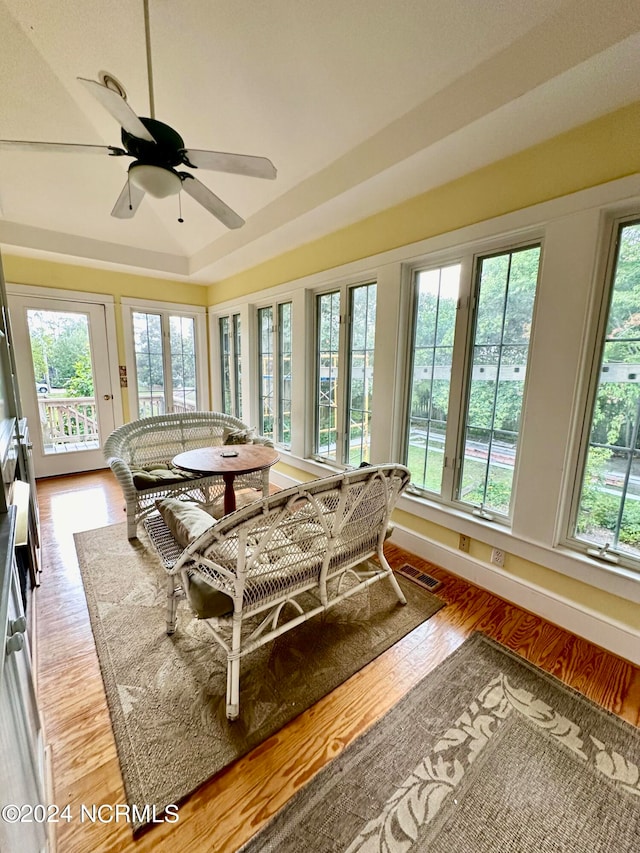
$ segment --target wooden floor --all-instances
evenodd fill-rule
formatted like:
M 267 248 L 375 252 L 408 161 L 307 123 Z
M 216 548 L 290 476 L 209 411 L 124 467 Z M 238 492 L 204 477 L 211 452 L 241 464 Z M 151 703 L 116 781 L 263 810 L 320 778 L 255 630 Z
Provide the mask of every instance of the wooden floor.
M 99 851 L 211 853 L 232 853 L 266 822 L 308 780 L 476 630 L 483 631 L 635 725 L 640 725 L 640 669 L 389 544 L 385 549 L 393 566 L 408 562 L 445 582 L 437 592 L 449 605 L 258 748 L 202 787 L 179 809 L 178 823 L 159 823 L 135 841 L 126 820 L 108 821 L 112 810 L 102 809 L 107 823 L 80 822 L 80 806 L 126 804 L 126 800 L 73 541 L 73 532 L 125 522 L 121 493 L 110 472 L 99 472 L 38 482 L 42 537 L 42 584 L 37 593 L 38 690 L 47 738 L 52 750 L 55 802 L 60 808 L 70 803 L 71 821 L 57 824 L 58 853 L 95 853 Z

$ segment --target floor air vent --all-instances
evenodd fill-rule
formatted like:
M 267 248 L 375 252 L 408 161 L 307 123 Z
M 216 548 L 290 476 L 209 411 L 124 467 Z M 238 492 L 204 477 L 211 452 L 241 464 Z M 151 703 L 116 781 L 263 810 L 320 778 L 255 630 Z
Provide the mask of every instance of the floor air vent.
M 442 585 L 442 582 L 408 564 L 404 564 L 396 570 L 396 572 L 412 580 L 418 584 L 430 590 L 434 590 Z

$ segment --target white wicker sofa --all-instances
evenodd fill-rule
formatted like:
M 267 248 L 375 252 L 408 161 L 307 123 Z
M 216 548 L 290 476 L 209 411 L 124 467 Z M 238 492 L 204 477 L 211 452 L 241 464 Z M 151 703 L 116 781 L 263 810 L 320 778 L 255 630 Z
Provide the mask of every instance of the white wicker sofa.
M 175 632 L 178 600 L 185 596 L 195 616 L 206 621 L 227 656 L 226 716 L 231 720 L 238 717 L 240 660 L 252 651 L 377 581 L 388 578 L 400 603 L 407 603 L 384 555 L 383 544 L 389 532 L 391 514 L 399 496 L 411 480 L 409 470 L 402 465 L 388 464 L 364 467 L 302 484 L 266 497 L 213 522 L 207 513 L 184 501 L 169 498 L 158 502 L 160 513 L 146 519 L 145 526 L 168 571 L 167 634 Z M 378 561 L 367 560 L 375 555 Z
M 162 414 L 136 420 L 116 428 L 105 441 L 104 456 L 122 488 L 126 506 L 128 539 L 136 538 L 138 522 L 155 510 L 155 500 L 170 495 L 187 495 L 196 500 L 211 502 L 224 491 L 224 482 L 221 475 L 204 477 L 187 473 L 171 466 L 172 457 L 183 451 L 226 443 L 257 443 L 273 446 L 269 439 L 258 436 L 237 418 L 220 412 L 200 411 L 196 412 Z M 269 469 L 249 474 L 236 476 L 235 489 L 250 488 L 259 489 L 264 496 L 269 494 Z

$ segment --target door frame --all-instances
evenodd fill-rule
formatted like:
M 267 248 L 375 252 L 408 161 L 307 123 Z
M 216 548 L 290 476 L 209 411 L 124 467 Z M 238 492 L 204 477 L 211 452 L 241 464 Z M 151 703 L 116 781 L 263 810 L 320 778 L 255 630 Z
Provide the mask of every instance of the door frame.
M 6 282 L 6 289 L 8 297 L 14 296 L 24 298 L 31 297 L 39 299 L 60 300 L 70 303 L 82 303 L 102 306 L 104 311 L 107 355 L 107 367 L 111 388 L 114 426 L 118 427 L 124 423 L 124 418 L 118 354 L 115 297 L 109 295 L 73 290 L 34 285 L 24 285 L 11 282 Z M 19 397 L 20 390 L 15 376 Z M 16 334 L 12 334 L 13 341 Z
M 128 379 L 128 399 L 130 416 L 133 420 L 139 417 L 135 351 L 132 316 L 133 312 L 138 311 L 145 313 L 166 313 L 194 317 L 197 393 L 199 402 L 198 410 L 209 411 L 209 369 L 207 327 L 207 311 L 205 307 L 191 304 L 177 303 L 141 298 L 121 297 L 124 348 Z M 164 341 L 162 355 L 166 355 Z

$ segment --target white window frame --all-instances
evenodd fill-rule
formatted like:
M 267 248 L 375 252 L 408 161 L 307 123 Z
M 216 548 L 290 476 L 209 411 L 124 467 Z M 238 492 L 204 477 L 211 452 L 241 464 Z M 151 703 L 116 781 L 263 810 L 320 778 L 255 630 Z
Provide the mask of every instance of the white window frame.
M 640 557 L 635 557 L 623 551 L 601 548 L 585 539 L 578 538 L 575 534 L 578 517 L 580 500 L 588 453 L 602 358 L 604 350 L 607 324 L 614 284 L 619 234 L 625 225 L 640 222 L 640 204 L 630 209 L 611 213 L 604 216 L 599 244 L 599 256 L 596 263 L 594 295 L 592 302 L 591 331 L 587 340 L 590 356 L 584 359 L 585 367 L 588 371 L 582 402 L 576 407 L 577 431 L 576 447 L 571 466 L 573 478 L 568 487 L 567 509 L 565 513 L 566 526 L 560 538 L 560 544 L 599 561 L 606 566 L 621 566 L 640 573 Z
M 290 297 L 262 303 L 256 304 L 254 324 L 255 334 L 255 359 L 256 391 L 255 399 L 256 421 L 259 430 L 262 434 L 261 426 L 263 414 L 261 406 L 262 394 L 262 378 L 260 351 L 261 345 L 260 312 L 271 309 L 272 315 L 271 336 L 272 334 L 271 348 L 273 363 L 273 375 L 272 379 L 273 393 L 272 405 L 273 409 L 273 434 L 271 438 L 277 447 L 285 449 L 291 449 L 291 442 L 285 443 L 282 439 L 284 430 L 281 420 L 281 341 L 280 314 L 281 306 L 290 305 L 291 324 L 292 352 L 295 335 L 293 326 L 294 304 Z M 291 440 L 293 441 L 294 424 L 291 418 Z M 296 373 L 292 366 L 292 376 Z
M 242 420 L 242 343 L 238 353 L 238 326 L 240 330 L 240 343 L 242 339 L 242 319 L 240 310 L 218 315 L 216 319 L 218 346 L 218 378 L 220 390 L 220 411 L 224 412 L 224 383 L 223 378 L 225 366 L 223 360 L 222 341 L 220 331 L 222 321 L 226 320 L 228 324 L 229 344 L 229 353 L 230 409 L 229 414 Z
M 376 290 L 376 314 L 378 319 L 377 306 L 378 284 L 376 277 L 367 277 L 349 281 L 345 281 L 314 291 L 311 313 L 313 320 L 313 333 L 311 339 L 313 343 L 312 369 L 314 391 L 309 400 L 310 406 L 309 421 L 312 427 L 309 457 L 322 464 L 327 464 L 338 469 L 347 469 L 351 467 L 348 460 L 347 439 L 349 428 L 347 421 L 350 373 L 351 369 L 351 293 L 355 288 L 372 286 Z M 336 458 L 318 452 L 317 438 L 319 425 L 318 374 L 318 362 L 319 350 L 318 329 L 319 317 L 318 309 L 320 298 L 338 292 L 340 299 L 340 311 L 338 353 L 338 370 L 336 394 Z M 375 410 L 373 399 L 374 391 L 372 395 L 371 410 Z M 373 441 L 370 453 L 373 459 Z M 376 333 L 379 327 L 378 321 L 376 325 Z M 374 374 L 376 364 L 374 355 Z
M 133 312 L 160 314 L 163 318 L 163 324 L 171 316 L 183 316 L 194 320 L 196 364 L 196 390 L 199 410 L 209 410 L 209 396 L 207 346 L 206 309 L 199 306 L 123 297 L 121 303 L 123 322 L 123 332 L 127 373 L 128 398 L 131 419 L 138 418 L 139 404 L 137 386 L 135 348 L 133 329 Z M 163 347 L 165 374 L 171 375 L 168 348 Z
M 407 266 L 404 282 L 408 321 L 403 371 L 405 378 L 402 414 L 402 435 L 400 447 L 400 458 L 406 460 L 408 451 L 411 392 L 413 343 L 415 338 L 417 276 L 420 272 L 441 269 L 460 263 L 460 283 L 452 359 L 451 381 L 444 450 L 445 460 L 440 493 L 426 490 L 411 484 L 408 491 L 412 494 L 507 527 L 511 526 L 513 502 L 517 489 L 521 437 L 519 432 L 512 484 L 509 514 L 501 514 L 485 510 L 459 498 L 459 491 L 462 472 L 462 456 L 472 369 L 472 353 L 475 330 L 476 308 L 479 283 L 479 264 L 483 259 L 540 246 L 540 257 L 531 328 L 535 327 L 537 296 L 544 249 L 543 234 L 538 231 L 511 240 L 505 237 L 478 245 L 465 251 L 425 257 Z M 528 368 L 525 375 L 522 410 L 526 409 Z
M 510 527 L 480 518 L 449 505 L 405 492 L 397 509 L 408 513 L 427 538 L 429 553 L 456 562 L 459 532 L 532 563 L 531 584 L 535 584 L 537 571 L 551 570 L 631 601 L 640 602 L 638 573 L 622 566 L 604 565 L 570 547 L 566 541 L 567 497 L 573 486 L 577 434 L 581 428 L 584 378 L 592 361 L 592 304 L 597 301 L 599 277 L 593 275 L 599 257 L 602 222 L 609 216 L 636 213 L 640 202 L 640 175 L 634 175 L 553 199 L 278 284 L 266 285 L 264 290 L 217 303 L 208 310 L 216 316 L 230 310 L 252 311 L 254 301 L 290 298 L 294 301 L 294 361 L 293 420 L 296 430 L 291 451 L 280 450 L 281 464 L 274 473 L 280 486 L 295 485 L 304 471 L 304 478 L 325 476 L 337 467 L 313 457 L 313 403 L 308 392 L 314 381 L 314 293 L 352 282 L 377 281 L 377 324 L 371 455 L 374 461 L 401 461 L 404 407 L 404 357 L 408 333 L 407 272 L 413 264 L 445 265 L 462 257 L 543 241 L 542 266 L 537 293 L 526 389 L 527 411 L 523 422 L 514 490 L 516 495 Z M 438 547 L 428 538 L 431 524 L 450 531 L 451 543 Z M 247 323 L 243 327 L 243 355 L 253 346 Z M 243 388 L 253 370 L 255 352 L 248 353 Z M 421 553 L 422 532 L 412 540 L 412 548 Z M 254 413 L 245 408 L 244 422 L 255 425 Z M 250 395 L 242 400 L 251 406 L 255 394 L 255 375 Z

